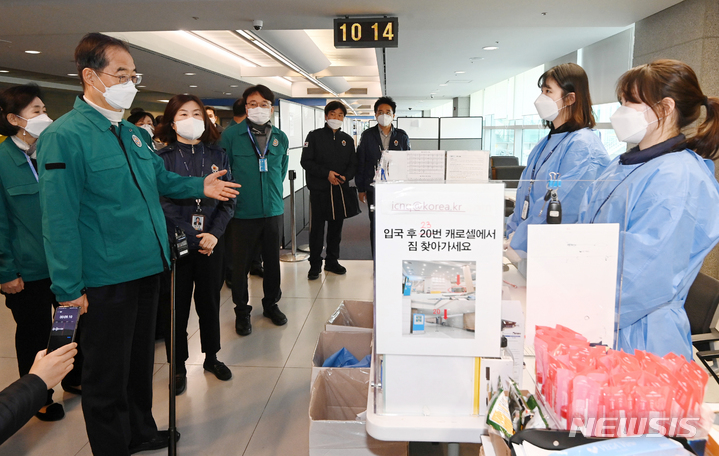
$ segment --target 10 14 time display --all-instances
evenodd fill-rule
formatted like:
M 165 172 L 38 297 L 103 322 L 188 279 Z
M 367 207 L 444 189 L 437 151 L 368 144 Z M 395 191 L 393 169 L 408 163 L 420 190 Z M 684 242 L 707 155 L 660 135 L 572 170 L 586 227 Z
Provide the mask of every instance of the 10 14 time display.
M 334 19 L 334 43 L 336 48 L 361 48 L 394 47 L 398 47 L 398 17 L 377 19 L 372 18 L 354 19 Z

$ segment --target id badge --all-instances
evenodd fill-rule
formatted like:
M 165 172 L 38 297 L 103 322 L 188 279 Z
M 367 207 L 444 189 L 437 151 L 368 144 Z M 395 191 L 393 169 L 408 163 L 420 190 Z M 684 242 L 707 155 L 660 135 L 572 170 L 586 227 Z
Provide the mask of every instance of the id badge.
M 196 230 L 200 232 L 204 232 L 205 219 L 205 215 L 203 214 L 197 214 L 197 213 L 192 215 L 191 222 L 192 227 Z
M 528 214 L 530 202 L 529 201 L 529 197 L 528 194 L 524 201 L 521 214 L 521 219 L 526 221 Z
M 268 170 L 267 158 L 260 158 L 259 161 L 259 171 L 262 172 L 267 172 Z

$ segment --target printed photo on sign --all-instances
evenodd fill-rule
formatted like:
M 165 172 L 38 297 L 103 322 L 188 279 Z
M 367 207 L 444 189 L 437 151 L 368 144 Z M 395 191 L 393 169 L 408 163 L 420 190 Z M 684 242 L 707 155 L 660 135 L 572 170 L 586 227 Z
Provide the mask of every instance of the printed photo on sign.
M 403 291 L 402 295 L 403 316 L 402 333 L 403 337 L 475 339 L 475 312 L 476 308 L 475 287 L 476 263 L 469 261 L 439 261 L 405 260 L 402 264 Z

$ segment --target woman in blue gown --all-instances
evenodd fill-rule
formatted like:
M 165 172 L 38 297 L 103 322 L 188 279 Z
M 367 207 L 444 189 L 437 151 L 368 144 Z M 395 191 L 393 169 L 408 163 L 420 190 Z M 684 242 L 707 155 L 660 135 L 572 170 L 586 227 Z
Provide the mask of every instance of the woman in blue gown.
M 606 167 L 610 161 L 607 153 L 599 137 L 592 129 L 595 125 L 587 76 L 579 65 L 568 63 L 553 67 L 539 78 L 538 85 L 542 92 L 534 104 L 538 112 L 551 132 L 537 144 L 531 152 L 517 190 L 515 209 L 507 224 L 506 234 L 509 238 L 511 247 L 521 256 L 526 256 L 527 246 L 527 227 L 531 224 L 545 224 L 547 212 L 544 200 L 550 173 L 558 173 L 562 182 L 557 194 L 562 206 L 562 223 L 576 223 L 580 204 L 586 190 L 591 183 Z
M 617 293 L 618 348 L 631 353 L 636 349 L 646 350 L 660 356 L 672 352 L 692 359 L 690 327 L 684 305 L 689 289 L 697 275 L 705 257 L 719 241 L 719 186 L 715 178 L 712 160 L 716 158 L 719 147 L 719 99 L 705 97 L 692 69 L 684 63 L 673 60 L 660 60 L 628 70 L 617 82 L 617 95 L 623 106 L 610 118 L 619 140 L 638 145 L 614 160 L 588 191 L 583 200 L 579 220 L 583 223 L 620 223 L 619 274 Z M 707 115 L 694 134 L 685 136 L 681 131 L 700 118 L 703 106 Z

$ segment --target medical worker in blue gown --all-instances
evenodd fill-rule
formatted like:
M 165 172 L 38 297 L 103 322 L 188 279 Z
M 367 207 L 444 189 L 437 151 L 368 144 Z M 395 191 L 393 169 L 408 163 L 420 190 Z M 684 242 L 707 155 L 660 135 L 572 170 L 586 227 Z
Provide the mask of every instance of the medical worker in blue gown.
M 696 277 L 705 257 L 719 241 L 719 186 L 715 178 L 712 159 L 716 159 L 719 146 L 719 99 L 705 97 L 694 72 L 687 64 L 673 60 L 660 60 L 631 69 L 617 83 L 617 93 L 622 105 L 610 119 L 619 140 L 638 145 L 616 159 L 586 193 L 579 218 L 581 223 L 619 223 L 621 228 L 619 270 L 623 275 L 617 298 L 619 335 L 617 347 L 631 353 L 636 349 L 646 350 L 660 356 L 673 352 L 692 360 L 690 326 L 684 306 L 689 289 Z M 681 131 L 698 119 L 704 110 L 707 116 L 693 136 L 684 136 Z
M 527 230 L 529 225 L 546 223 L 547 210 L 544 200 L 550 173 L 559 173 L 562 183 L 557 195 L 562 207 L 562 223 L 576 223 L 580 202 L 587 188 L 611 161 L 599 137 L 592 129 L 595 124 L 587 76 L 579 65 L 568 63 L 553 67 L 539 78 L 538 84 L 542 92 L 534 103 L 539 115 L 550 129 L 550 134 L 538 142 L 530 154 L 517 191 L 515 209 L 507 224 L 506 231 L 511 247 L 522 257 L 526 257 L 527 245 Z

